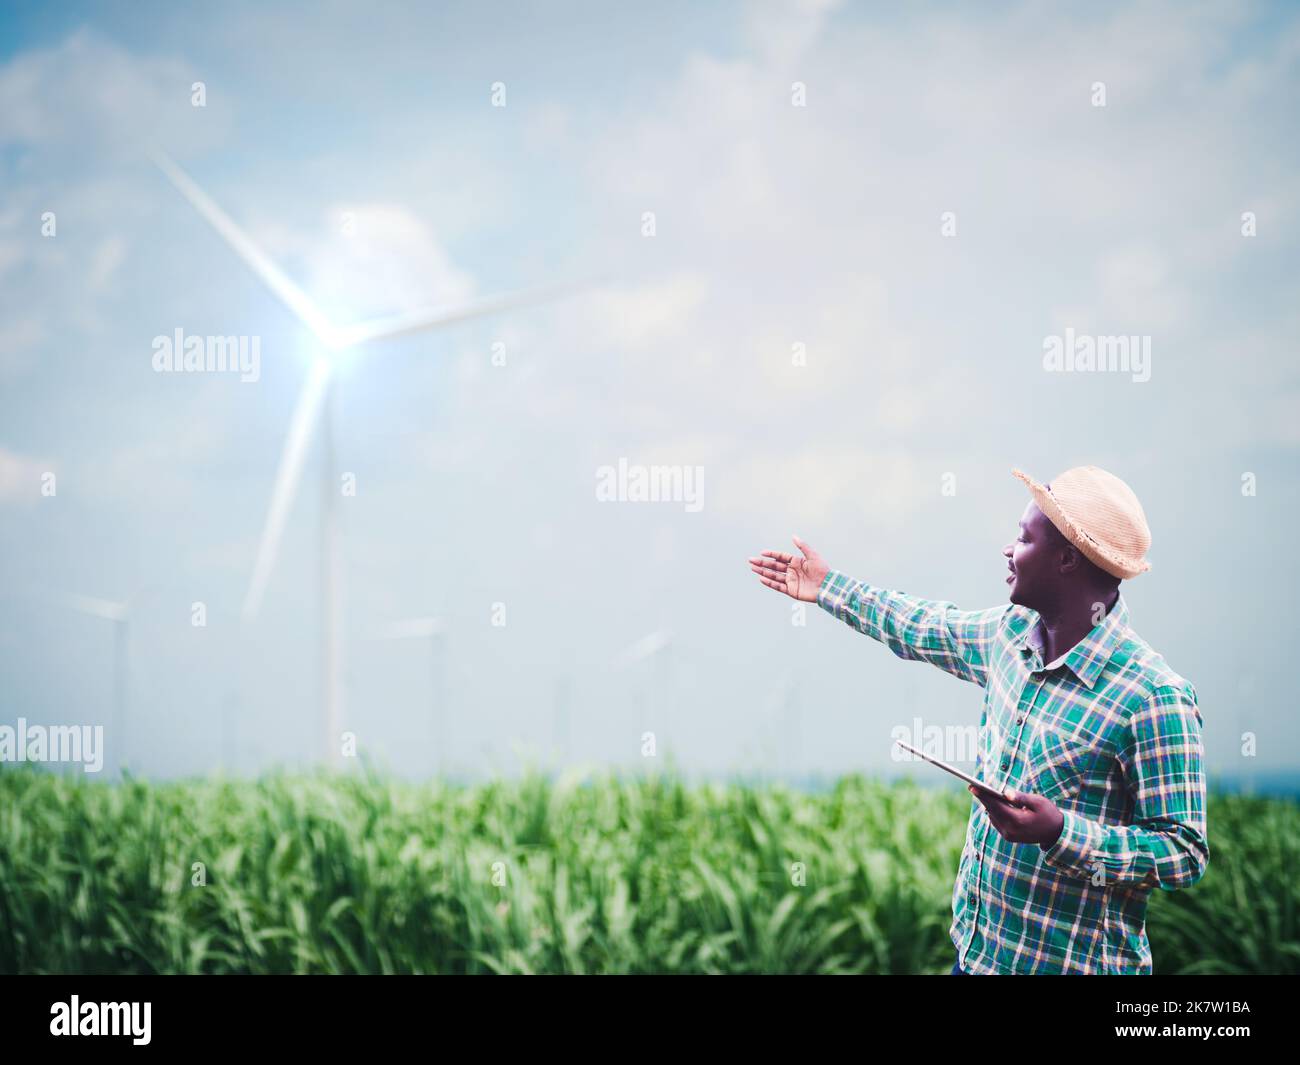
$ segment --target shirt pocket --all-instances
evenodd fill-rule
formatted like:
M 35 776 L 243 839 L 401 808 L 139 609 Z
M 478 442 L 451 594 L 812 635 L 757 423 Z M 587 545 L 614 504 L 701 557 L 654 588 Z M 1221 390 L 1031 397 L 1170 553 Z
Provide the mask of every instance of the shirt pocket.
M 1052 731 L 1042 730 L 1032 740 L 1029 749 L 1030 754 L 1028 788 L 1030 792 L 1051 798 L 1075 798 L 1089 782 L 1097 767 L 1101 752 L 1097 747 L 1065 738 Z

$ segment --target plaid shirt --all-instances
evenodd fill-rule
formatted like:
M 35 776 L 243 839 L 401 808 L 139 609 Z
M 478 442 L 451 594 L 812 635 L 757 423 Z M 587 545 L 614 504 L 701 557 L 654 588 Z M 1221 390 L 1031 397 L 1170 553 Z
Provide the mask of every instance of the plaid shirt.
M 818 605 L 859 631 L 881 642 L 902 659 L 925 661 L 985 689 L 974 777 L 1051 798 L 1064 815 L 1060 837 L 1049 846 L 1006 842 L 994 829 L 982 805 L 974 799 L 952 899 L 951 934 L 962 970 L 973 973 L 1088 973 L 1149 974 L 1153 968 L 1144 919 L 1151 890 L 1186 888 L 1201 878 L 1209 858 L 1200 714 L 1195 689 L 1128 627 L 1129 612 L 1122 594 L 1100 624 L 1050 667 L 1042 661 L 1034 610 L 1009 604 L 980 611 L 960 611 L 952 604 L 876 588 L 831 570 L 819 588 Z

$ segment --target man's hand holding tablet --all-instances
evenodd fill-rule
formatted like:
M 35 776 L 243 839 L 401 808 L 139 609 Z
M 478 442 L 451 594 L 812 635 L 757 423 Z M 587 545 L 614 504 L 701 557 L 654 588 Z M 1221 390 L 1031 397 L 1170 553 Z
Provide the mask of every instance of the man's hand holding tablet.
M 1059 837 L 1064 821 L 1062 813 L 1052 801 L 1041 796 L 1008 789 L 999 789 L 979 780 L 940 760 L 932 757 L 904 742 L 896 740 L 897 745 L 967 783 L 968 789 L 984 807 L 992 824 L 1001 836 L 1009 842 L 1035 844 L 1045 849 L 1051 846 Z
M 1000 789 L 969 775 L 957 768 L 920 750 L 901 740 L 894 740 L 897 745 L 912 754 L 964 781 L 967 785 L 1000 798 L 1006 798 L 1007 794 Z

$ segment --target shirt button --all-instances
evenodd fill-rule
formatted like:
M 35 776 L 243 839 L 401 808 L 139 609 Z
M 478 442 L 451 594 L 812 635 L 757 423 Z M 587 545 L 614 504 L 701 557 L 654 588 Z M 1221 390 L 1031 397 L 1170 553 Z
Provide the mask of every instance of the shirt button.
M 1003 762 L 1001 766 L 1002 769 L 1005 770 L 1009 769 L 1009 763 L 1007 762 Z
M 1024 723 L 1024 719 L 1025 718 L 1022 717 L 1018 718 L 1016 723 L 1019 725 Z

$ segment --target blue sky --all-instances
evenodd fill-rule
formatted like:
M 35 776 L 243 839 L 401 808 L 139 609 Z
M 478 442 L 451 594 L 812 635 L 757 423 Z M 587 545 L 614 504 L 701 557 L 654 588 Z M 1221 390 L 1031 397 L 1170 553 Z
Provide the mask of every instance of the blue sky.
M 450 765 L 471 773 L 512 769 L 527 757 L 639 768 L 643 729 L 660 728 L 681 764 L 700 772 L 890 770 L 889 730 L 902 721 L 976 722 L 979 690 L 893 656 L 816 612 L 804 628 L 750 577 L 743 558 L 799 532 L 839 568 L 875 583 L 976 609 L 1005 599 L 1003 547 L 1026 501 L 1012 466 L 1046 479 L 1067 466 L 1095 462 L 1129 481 L 1154 530 L 1153 570 L 1125 587 L 1136 629 L 1199 689 L 1211 767 L 1222 774 L 1300 768 L 1300 731 L 1291 706 L 1284 592 L 1296 586 L 1298 387 L 1296 118 L 1300 23 L 1288 5 L 1090 5 L 1070 15 L 1031 5 L 559 5 L 4 5 L 0 31 L 0 679 L 6 720 L 107 721 L 113 664 L 110 626 L 65 607 L 67 593 L 132 601 L 129 753 L 145 773 L 205 772 L 224 756 L 244 771 L 312 757 L 319 722 L 318 467 L 314 444 L 260 617 L 238 620 L 290 418 L 314 353 L 301 328 L 147 161 L 144 145 L 159 143 L 338 321 L 569 279 L 601 279 L 575 298 L 361 350 L 340 366 L 336 447 L 358 493 L 343 502 L 346 719 L 365 749 L 405 773 L 430 770 L 434 693 L 445 691 Z M 153 373 L 150 341 L 173 331 L 261 338 L 261 379 Z M 705 467 L 705 508 L 597 501 L 594 470 L 619 461 Z M 1043 338 L 1065 332 L 1151 337 L 1152 378 L 1044 372 Z M 436 683 L 427 645 L 372 638 L 396 619 L 444 617 L 448 665 Z M 663 629 L 673 634 L 663 657 L 624 666 L 623 649 Z M 1242 731 L 1258 734 L 1258 757 L 1240 757 Z M 807 107 L 791 107 L 791 83 L 807 86 Z M 192 82 L 204 82 L 208 106 L 191 106 Z M 41 236 L 43 212 L 56 212 L 57 236 Z M 506 84 L 507 106 L 491 107 L 492 83 Z

